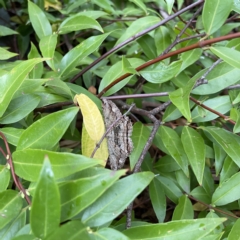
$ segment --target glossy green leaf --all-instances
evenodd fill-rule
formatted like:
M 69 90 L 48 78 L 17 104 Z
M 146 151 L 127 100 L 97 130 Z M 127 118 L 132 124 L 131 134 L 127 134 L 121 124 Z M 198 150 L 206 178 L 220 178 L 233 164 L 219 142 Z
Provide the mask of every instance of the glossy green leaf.
M 180 138 L 176 132 L 172 129 L 168 127 L 162 126 L 161 125 L 160 130 L 161 137 L 164 141 L 163 140 L 163 144 L 168 151 L 170 155 L 176 162 L 181 168 L 186 175 L 187 176 L 189 175 L 188 168 L 188 162 L 187 157 L 183 148 L 183 146 Z
M 239 69 L 240 67 L 240 52 L 234 49 L 226 47 L 211 47 L 210 50 L 220 58 L 230 65 L 234 67 Z
M 149 193 L 152 205 L 157 218 L 159 222 L 163 222 L 165 218 L 166 212 L 166 199 L 164 191 L 162 187 L 162 186 L 158 180 L 154 178 L 150 184 L 149 187 Z
M 45 59 L 33 59 L 31 60 L 27 60 L 23 62 L 22 62 L 13 68 L 9 74 L 4 75 L 0 77 L 1 84 L 0 93 L 0 117 L 2 116 L 9 104 L 15 93 L 20 87 L 26 77 L 36 64 L 43 61 Z
M 214 181 L 211 170 L 210 169 L 208 166 L 205 166 L 204 172 L 203 181 L 202 185 L 204 189 L 207 193 L 210 197 L 214 191 Z
M 37 95 L 27 94 L 13 99 L 10 103 L 8 107 L 3 115 L 0 119 L 0 123 L 3 124 L 8 124 L 17 122 L 25 117 L 31 112 L 35 109 L 40 101 L 40 99 Z
M 230 178 L 229 178 L 222 183 L 220 183 L 213 194 L 212 199 L 212 204 L 219 206 L 225 205 L 234 201 L 240 198 L 240 194 L 239 190 L 240 184 L 240 174 L 239 172 L 235 174 Z
M 235 162 L 233 161 L 232 160 L 228 155 L 224 161 L 223 167 L 220 174 L 220 184 L 222 183 L 229 178 L 239 171 L 239 168 Z
M 61 220 L 64 221 L 73 217 L 86 208 L 102 195 L 113 183 L 117 181 L 119 177 L 125 174 L 126 170 L 121 170 L 114 173 L 110 171 L 97 174 L 95 176 L 83 178 L 78 180 L 72 181 L 67 182 L 60 185 L 61 203 L 62 210 L 61 215 Z M 126 187 L 125 190 L 126 192 Z
M 2 229 L 4 227 L 18 215 L 22 207 L 23 202 L 21 197 L 19 193 L 17 191 L 11 190 L 5 190 L 7 191 L 0 192 L 0 229 Z
M 226 157 L 226 153 L 220 145 L 216 143 L 213 143 L 214 152 L 215 156 L 214 158 L 215 160 L 215 165 L 216 175 L 217 177 L 219 173 L 222 168 L 224 161 L 224 160 Z
M 191 118 L 190 107 L 189 99 L 190 93 L 194 86 L 196 81 L 193 77 L 183 88 L 180 88 L 170 93 L 169 92 L 169 97 L 172 102 L 189 122 L 193 121 L 192 120 Z
M 179 187 L 178 187 L 174 181 L 170 179 L 162 176 L 157 176 L 156 178 L 160 183 L 162 187 L 163 188 L 166 195 L 172 202 L 176 203 L 178 202 L 178 198 L 182 196 L 183 194 Z
M 88 16 L 79 15 L 75 15 L 65 19 L 60 25 L 58 30 L 60 34 L 65 34 L 73 31 L 77 31 L 85 29 L 95 29 L 100 31 L 103 32 L 103 30 L 100 24 L 94 19 Z
M 96 0 L 92 0 L 93 3 L 97 5 L 101 8 L 107 11 L 108 12 L 112 13 L 113 11 L 114 13 L 114 10 L 111 5 L 112 5 L 114 4 L 110 1 L 106 0 L 100 0 L 102 1 Z
M 174 62 L 169 65 L 167 65 L 161 62 L 156 63 L 149 66 L 140 71 L 140 74 L 148 81 L 152 83 L 163 83 L 171 79 L 176 75 L 179 70 L 181 66 L 181 62 L 179 61 L 175 62 Z
M 186 176 L 182 170 L 181 169 L 176 171 L 175 170 L 175 175 L 178 186 L 182 189 L 182 191 L 186 193 L 190 193 L 190 178 Z
M 62 152 L 53 152 L 45 150 L 35 149 L 28 149 L 20 151 L 15 151 L 13 154 L 13 161 L 15 169 L 16 174 L 26 180 L 34 182 L 37 180 L 43 164 L 44 157 L 47 156 L 49 157 L 54 174 L 54 177 L 57 179 L 62 178 L 74 173 L 91 167 L 99 164 L 103 164 L 103 161 L 94 159 L 88 158 L 82 155 L 70 153 Z
M 133 151 L 130 156 L 130 161 L 131 169 L 133 169 L 142 152 L 143 149 L 150 135 L 150 129 L 143 125 L 142 123 L 138 122 L 133 126 L 132 139 L 134 148 Z
M 10 169 L 6 166 L 8 165 L 0 165 L 0 191 L 1 192 L 7 189 L 7 188 L 9 184 L 10 178 Z
M 175 220 L 192 219 L 193 219 L 194 215 L 194 213 L 191 201 L 189 199 L 186 195 L 180 196 L 178 204 L 174 210 L 172 219 L 173 221 Z
M 211 196 L 209 196 L 209 195 L 204 189 L 202 186 L 197 186 L 199 187 L 194 188 L 191 192 L 190 194 L 197 199 L 204 202 L 205 203 L 210 204 L 211 202 Z
M 171 34 L 171 30 L 165 26 L 159 26 L 155 31 L 154 35 L 155 45 L 157 49 L 156 53 L 159 55 L 163 53 L 169 46 L 172 42 Z
M 141 49 L 148 58 L 149 59 L 153 59 L 157 57 L 156 48 L 153 37 L 152 37 L 148 35 L 145 35 L 141 37 L 137 40 L 138 43 L 141 47 Z
M 228 236 L 228 240 L 239 240 L 240 238 L 240 219 L 237 219 L 237 220 L 234 224 Z
M 62 225 L 51 234 L 45 238 L 43 239 L 46 240 L 66 239 L 73 240 L 80 240 L 78 239 L 90 240 L 92 239 L 91 236 L 93 234 L 87 226 L 83 225 L 83 223 L 79 221 L 75 220 L 74 221 L 70 221 Z
M 53 34 L 51 35 L 45 36 L 40 39 L 40 41 L 39 45 L 42 55 L 46 58 L 50 58 L 51 60 L 46 61 L 47 63 L 51 68 L 51 69 L 55 70 L 54 62 L 53 61 L 55 49 L 56 48 L 58 35 L 57 34 Z
M 150 27 L 155 24 L 159 22 L 161 20 L 158 17 L 154 16 L 147 16 L 136 20 L 128 27 L 124 34 L 119 38 L 116 44 L 117 45 L 123 42 L 134 35 L 141 31 L 146 29 L 146 28 Z
M 50 149 L 57 144 L 63 135 L 73 119 L 76 115 L 78 111 L 77 107 L 70 108 L 53 113 L 46 116 L 33 123 L 30 127 L 27 128 L 21 136 L 18 143 L 17 150 L 21 150 L 29 148 L 42 149 Z
M 80 61 L 81 60 L 86 57 L 99 48 L 99 47 L 105 39 L 109 34 L 110 33 L 108 33 L 97 36 L 93 36 L 83 41 L 78 45 L 69 51 L 62 59 L 59 67 L 60 71 L 60 76 L 69 74 L 79 63 Z
M 240 167 L 240 159 L 239 161 L 240 152 L 239 145 L 240 137 L 232 133 L 227 131 L 224 129 L 222 129 L 214 127 L 201 127 L 201 129 L 202 129 L 211 135 L 211 136 L 224 150 L 236 164 Z
M 215 110 L 216 111 L 221 113 L 224 114 L 228 112 L 229 112 L 232 107 L 232 105 L 230 99 L 228 95 L 224 95 L 226 96 L 220 96 L 204 101 L 203 104 Z M 196 106 L 192 112 L 192 122 L 198 123 L 199 122 L 207 122 L 215 119 L 219 117 L 219 116 L 207 110 L 205 116 L 203 117 L 199 115 L 198 109 Z
M 166 156 L 161 157 L 159 161 L 158 160 L 156 164 L 155 162 L 154 169 L 155 169 L 159 171 L 160 172 L 175 172 L 177 170 L 181 169 L 179 165 L 175 163 L 177 162 L 169 155 L 164 155 Z
M 0 28 L 0 36 L 5 36 L 17 34 L 19 33 L 5 26 L 1 25 Z
M 104 224 L 112 220 L 117 216 L 124 211 L 124 210 L 136 197 L 138 195 L 143 191 L 154 177 L 153 173 L 149 172 L 141 172 L 127 177 L 120 180 L 113 185 L 95 202 L 89 207 L 85 210 L 82 216 L 82 222 L 87 224 L 87 225 L 92 227 L 95 226 L 99 226 Z
M 128 69 L 123 68 L 123 63 L 122 61 L 118 61 L 118 62 L 111 66 L 101 81 L 98 91 L 102 91 L 102 90 L 116 79 L 126 73 L 129 73 Z M 108 96 L 116 92 L 127 84 L 133 76 L 132 75 L 126 78 L 122 81 L 114 86 L 104 94 L 104 96 Z M 144 61 L 138 58 L 129 58 L 127 59 L 133 68 L 137 68 L 139 66 L 144 63 Z
M 181 56 L 182 64 L 180 69 L 179 72 L 180 73 L 189 66 L 198 60 L 202 54 L 202 49 L 195 49 L 190 51 L 184 52 Z M 186 44 L 189 45 L 190 45 L 196 42 L 197 41 L 190 41 Z
M 199 95 L 207 95 L 211 94 L 216 93 L 229 86 L 234 84 L 239 81 L 239 79 L 240 69 L 234 67 L 224 62 L 223 62 L 219 64 L 207 75 L 206 79 L 208 80 L 208 84 L 203 84 L 192 90 L 192 93 Z M 194 78 L 197 79 L 201 77 L 204 73 L 207 70 L 205 69 L 195 75 Z
M 32 235 L 22 234 L 24 235 L 20 235 L 11 239 L 12 240 L 34 240 L 37 238 L 33 235 Z
M 14 236 L 16 236 L 17 232 L 25 226 L 26 222 L 26 216 L 27 208 L 24 208 L 16 218 L 5 226 L 4 228 L 0 230 L 0 239 L 9 240 L 15 239 Z
M 56 78 L 52 80 L 47 82 L 45 85 L 47 87 L 53 91 L 53 93 L 64 96 L 65 97 L 67 97 L 71 99 L 72 101 L 72 94 L 70 89 L 66 83 L 61 80 L 57 78 Z
M 189 127 L 184 127 L 182 132 L 181 139 L 183 146 L 184 149 L 190 163 L 192 169 L 200 185 L 202 184 L 205 162 L 205 146 L 204 141 L 200 134 L 195 130 Z
M 54 173 L 52 170 L 50 162 L 47 156 L 46 156 L 39 176 L 31 208 L 30 216 L 30 220 L 31 228 L 33 232 L 36 237 L 41 238 L 45 237 L 59 227 L 60 221 L 60 196 L 58 187 L 54 179 Z
M 34 80 L 42 77 L 43 71 L 43 63 L 41 62 L 37 64 L 36 65 L 31 71 L 28 76 L 29 79 L 34 79 Z M 38 51 L 38 50 L 35 45 L 31 42 L 31 48 L 29 53 L 28 54 L 28 59 L 41 58 L 41 56 L 39 52 Z M 18 91 L 21 91 L 21 94 L 24 92 L 20 90 L 23 86 L 24 85 L 26 80 L 25 80 Z M 34 91 L 32 90 L 36 88 L 32 88 L 31 91 Z M 16 93 L 14 96 L 16 97 Z
M 133 227 L 122 232 L 132 240 L 143 239 L 161 240 L 186 239 L 191 239 L 198 240 L 203 239 L 203 237 L 207 235 L 219 225 L 227 219 L 225 218 L 212 218 L 207 221 L 203 218 L 204 219 L 184 220 L 174 221 L 166 223 L 155 224 L 137 227 Z
M 130 240 L 129 238 L 122 233 L 118 231 L 113 228 L 109 228 L 111 227 L 107 228 L 100 228 L 96 233 L 95 231 L 95 236 L 97 236 L 101 239 L 113 239 Z
M 52 29 L 50 24 L 44 12 L 34 3 L 30 1 L 28 1 L 28 11 L 30 20 L 35 32 L 40 39 L 45 36 L 51 35 L 52 33 Z
M 234 126 L 233 131 L 233 133 L 239 133 L 240 131 L 240 111 L 238 109 L 234 108 L 232 108 L 230 112 L 230 118 L 234 120 L 236 123 Z
M 13 57 L 19 55 L 16 53 L 14 53 L 7 50 L 1 47 L 0 48 L 0 60 L 5 60 Z
M 173 0 L 166 0 L 168 13 L 169 15 L 172 11 L 173 5 L 175 1 Z
M 203 12 L 202 17 L 203 25 L 207 35 L 210 35 L 217 31 L 224 23 L 229 15 L 232 8 L 232 1 L 218 0 L 206 0 L 204 4 Z
M 5 136 L 8 142 L 9 143 L 15 146 L 17 146 L 19 139 L 21 135 L 24 131 L 23 129 L 19 129 L 10 127 L 4 127 L 6 128 L 1 128 L 0 130 Z

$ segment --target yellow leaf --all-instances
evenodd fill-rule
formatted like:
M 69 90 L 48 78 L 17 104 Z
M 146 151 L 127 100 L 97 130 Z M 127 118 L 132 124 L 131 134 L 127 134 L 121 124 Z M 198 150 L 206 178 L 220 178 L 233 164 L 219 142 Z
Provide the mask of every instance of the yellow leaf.
M 105 127 L 103 119 L 101 114 L 97 106 L 96 105 L 90 98 L 83 94 L 78 94 L 80 95 L 75 95 L 74 100 L 75 103 L 77 101 L 82 113 L 83 117 L 83 121 L 87 132 L 91 139 L 94 140 L 95 144 L 97 144 L 105 132 Z
M 50 7 L 51 7 L 59 11 L 62 9 L 62 5 L 61 2 L 60 2 L 57 0 L 45 0 L 44 3 L 44 7 L 47 11 L 49 8 Z
M 82 155 L 87 156 L 85 157 L 90 157 L 96 146 L 96 141 L 92 140 L 89 135 L 87 131 L 86 130 L 85 126 L 83 124 L 82 133 Z M 105 166 L 108 158 L 108 151 L 107 142 L 106 138 L 105 138 L 98 149 L 94 155 L 93 159 L 105 160 L 103 166 Z

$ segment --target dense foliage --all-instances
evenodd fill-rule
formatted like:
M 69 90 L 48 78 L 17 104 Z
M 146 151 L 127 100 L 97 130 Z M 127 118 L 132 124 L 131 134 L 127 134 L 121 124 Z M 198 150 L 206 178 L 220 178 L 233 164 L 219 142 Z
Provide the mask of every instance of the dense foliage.
M 240 234 L 239 210 L 240 206 L 240 107 L 240 44 L 239 21 L 240 5 L 238 0 L 200 0 L 196 1 L 182 0 L 133 0 L 129 1 L 111 0 L 37 0 L 33 1 L 19 0 L 0 1 L 0 150 L 0 239 L 28 240 L 35 239 L 189 239 L 238 239 Z M 107 129 L 103 122 L 101 101 L 103 97 L 113 100 L 123 112 L 127 110 L 133 125 L 132 138 L 134 149 L 123 168 L 117 171 L 109 170 L 107 140 L 102 138 Z

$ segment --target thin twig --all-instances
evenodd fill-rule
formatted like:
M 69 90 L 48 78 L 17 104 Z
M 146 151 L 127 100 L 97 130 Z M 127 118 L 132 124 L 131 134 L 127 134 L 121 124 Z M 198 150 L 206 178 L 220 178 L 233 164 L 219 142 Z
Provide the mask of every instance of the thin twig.
M 240 88 L 240 84 L 237 84 L 235 85 L 230 86 L 224 89 L 228 90 L 231 90 Z
M 11 152 L 6 138 L 4 134 L 1 132 L 0 131 L 0 136 L 1 136 L 5 144 L 6 150 L 7 150 L 7 154 L 4 154 L 5 157 L 7 161 L 10 166 L 11 173 L 15 184 L 19 190 L 23 193 L 25 198 L 29 205 L 31 205 L 31 201 L 27 194 L 25 189 L 24 188 L 16 175 L 14 170 L 14 166 L 13 164 Z
M 173 43 L 164 51 L 163 52 L 161 55 L 163 55 L 167 53 L 176 45 L 177 45 L 181 37 L 184 33 L 186 30 L 190 25 L 194 19 L 200 12 L 202 10 L 203 6 L 201 6 L 193 15 L 191 19 L 186 23 L 184 27 L 181 31 L 176 37 Z
M 176 17 L 192 8 L 204 2 L 204 0 L 200 0 L 190 5 L 185 8 L 181 9 L 181 10 L 156 24 L 138 33 L 130 38 L 119 44 L 103 55 L 97 59 L 92 63 L 85 68 L 79 73 L 73 77 L 70 81 L 70 82 L 74 82 L 81 76 L 90 69 L 98 63 L 107 57 L 114 52 L 120 49 L 124 46 L 131 42 L 135 41 L 138 38 L 150 32 L 160 26 L 175 18 Z
M 100 146 L 102 142 L 106 136 L 116 124 L 117 123 L 121 120 L 121 118 L 129 113 L 134 106 L 136 104 L 132 104 L 127 111 L 128 112 L 126 112 L 121 116 L 114 121 L 109 127 L 105 133 L 103 135 L 99 141 L 96 145 L 96 146 L 92 153 L 90 157 L 93 158 L 95 153 L 96 153 L 97 150 Z

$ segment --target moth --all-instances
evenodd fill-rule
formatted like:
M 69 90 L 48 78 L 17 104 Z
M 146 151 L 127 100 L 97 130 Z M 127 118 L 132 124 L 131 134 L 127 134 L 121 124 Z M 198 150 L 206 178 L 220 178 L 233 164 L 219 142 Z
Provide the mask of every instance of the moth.
M 121 169 L 125 163 L 126 159 L 131 153 L 133 149 L 133 143 L 131 137 L 133 128 L 132 123 L 128 117 L 122 114 L 117 106 L 111 100 L 103 99 L 102 105 L 103 109 L 104 121 L 107 130 L 114 122 L 116 122 L 112 128 L 107 134 L 106 136 L 108 144 L 109 155 L 110 165 L 111 169 L 114 170 Z

